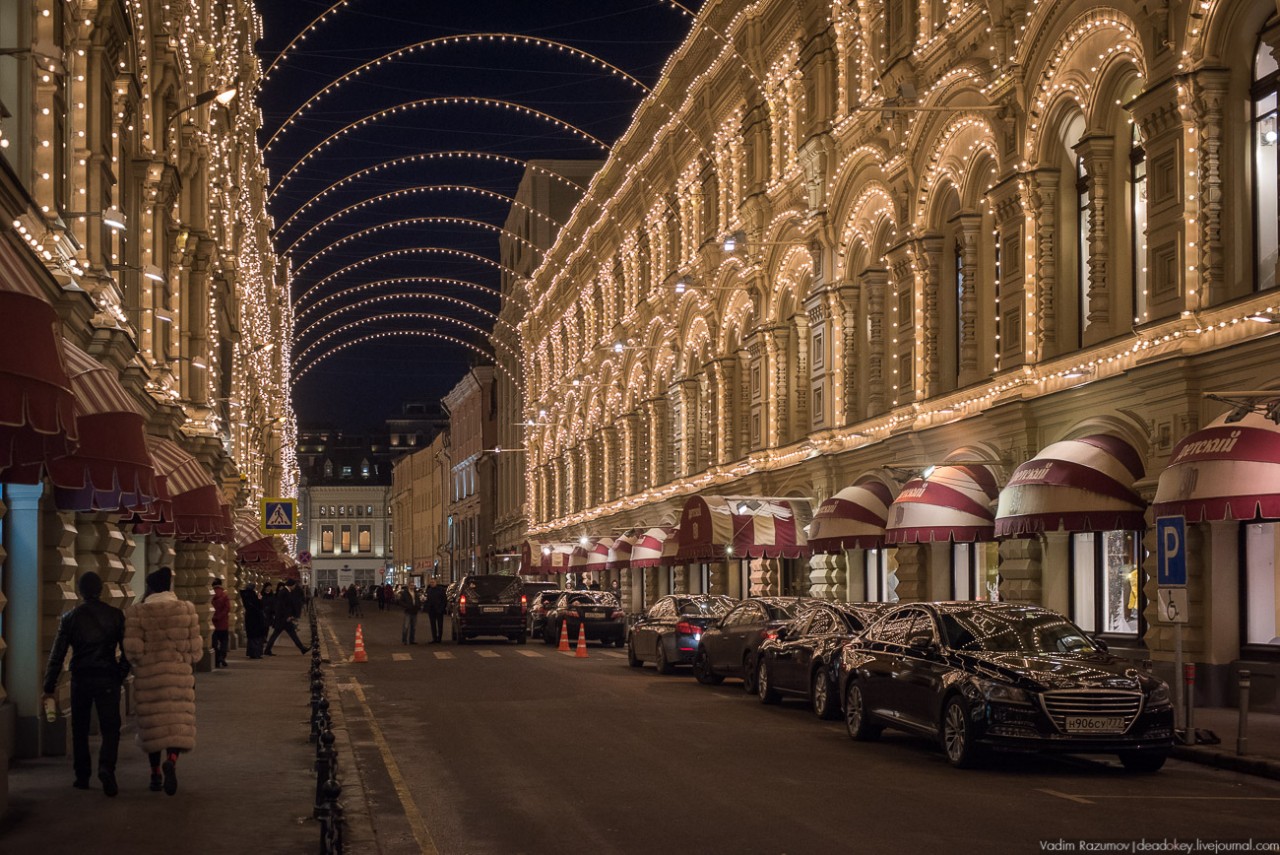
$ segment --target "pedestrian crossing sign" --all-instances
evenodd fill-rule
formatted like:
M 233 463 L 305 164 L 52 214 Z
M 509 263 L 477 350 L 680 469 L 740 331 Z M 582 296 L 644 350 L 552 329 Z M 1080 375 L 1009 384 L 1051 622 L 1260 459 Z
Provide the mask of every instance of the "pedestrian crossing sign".
M 297 533 L 297 499 L 270 498 L 262 500 L 261 516 L 262 521 L 261 532 L 266 535 L 291 535 Z

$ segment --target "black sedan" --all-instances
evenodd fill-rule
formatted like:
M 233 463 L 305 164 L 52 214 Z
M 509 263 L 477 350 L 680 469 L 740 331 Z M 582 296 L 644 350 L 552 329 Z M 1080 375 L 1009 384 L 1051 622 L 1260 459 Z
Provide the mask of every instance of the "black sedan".
M 717 623 L 708 627 L 699 642 L 693 663 L 694 676 L 703 684 L 717 684 L 727 677 L 740 677 L 747 692 L 755 692 L 757 668 L 757 651 L 761 643 L 768 638 L 775 637 L 779 628 L 793 620 L 804 604 L 820 602 L 811 598 L 787 597 L 753 597 L 740 602 Z
M 863 632 L 878 616 L 890 608 L 889 604 L 865 603 L 821 602 L 806 610 L 793 621 L 778 628 L 774 636 L 763 641 L 759 647 L 756 686 L 761 700 L 766 703 L 777 703 L 783 694 L 806 697 L 816 715 L 825 719 L 839 718 L 840 710 L 837 680 L 840 648 L 851 638 Z
M 701 635 L 709 625 L 717 621 L 736 603 L 735 599 L 719 595 L 670 595 L 660 598 L 631 628 L 628 646 L 628 662 L 633 667 L 641 667 L 645 661 L 654 661 L 660 673 L 671 673 L 677 664 L 691 664 Z
M 1126 769 L 1153 773 L 1162 766 L 1173 745 L 1173 712 L 1167 685 L 1151 674 L 1113 656 L 1062 615 L 1042 608 L 1004 603 L 960 602 L 901 605 L 884 614 L 861 636 L 845 645 L 841 653 L 841 688 L 847 729 L 852 739 L 873 739 L 887 725 L 937 738 L 953 766 L 975 766 L 987 749 L 1117 754 Z
M 526 585 L 529 606 L 528 615 L 528 632 L 531 638 L 543 636 L 547 612 L 565 591 L 558 589 L 547 589 L 529 592 Z
M 569 640 L 576 643 L 580 632 L 584 632 L 587 641 L 598 640 L 606 644 L 612 643 L 619 647 L 624 646 L 626 633 L 625 615 L 613 594 L 609 592 L 584 590 L 564 592 L 547 611 L 543 624 L 543 638 L 548 645 L 558 642 L 562 626 L 566 628 Z

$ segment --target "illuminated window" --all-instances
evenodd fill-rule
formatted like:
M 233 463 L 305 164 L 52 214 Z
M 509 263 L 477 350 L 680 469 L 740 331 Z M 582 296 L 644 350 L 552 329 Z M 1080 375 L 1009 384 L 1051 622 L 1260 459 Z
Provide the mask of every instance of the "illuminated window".
M 1137 533 L 1129 531 L 1073 533 L 1071 544 L 1071 618 L 1085 631 L 1138 637 L 1146 628 L 1142 613 L 1145 605 L 1140 554 L 1141 546 Z
M 864 556 L 864 594 L 866 602 L 897 602 L 896 550 L 887 548 L 866 549 Z
M 348 525 L 341 526 L 341 552 L 346 553 L 352 552 L 352 527 Z
M 994 543 L 952 543 L 952 578 L 951 599 L 956 600 L 982 600 L 999 601 L 998 545 Z
M 371 536 L 371 527 L 367 525 L 362 525 L 358 527 L 358 542 L 357 540 L 358 551 L 362 553 L 367 553 L 372 551 Z
M 1277 257 L 1280 246 L 1280 206 L 1276 195 L 1280 192 L 1280 148 L 1277 137 L 1277 98 L 1280 91 L 1280 70 L 1270 48 L 1265 41 L 1260 40 L 1255 59 L 1252 94 L 1253 100 L 1254 208 L 1256 241 L 1255 264 L 1255 288 L 1260 291 L 1276 287 Z
M 1271 651 L 1280 650 L 1280 523 L 1255 523 L 1243 526 L 1245 539 L 1244 618 L 1243 642 L 1252 645 L 1267 645 Z
M 334 553 L 334 526 L 330 525 L 325 525 L 321 527 L 321 553 Z

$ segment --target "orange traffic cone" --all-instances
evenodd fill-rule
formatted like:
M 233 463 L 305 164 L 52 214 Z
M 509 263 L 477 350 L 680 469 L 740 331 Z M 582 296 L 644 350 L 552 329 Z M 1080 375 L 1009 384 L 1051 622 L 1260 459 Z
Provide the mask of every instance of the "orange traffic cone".
M 575 658 L 587 658 L 587 641 L 585 631 L 585 625 L 580 622 L 580 630 L 575 652 Z
M 567 631 L 567 621 L 562 621 L 562 627 L 558 646 L 557 650 L 560 652 L 569 652 L 570 650 Z
M 368 658 L 364 646 L 362 631 L 362 625 L 358 624 L 354 644 L 354 653 L 351 661 L 359 663 L 367 662 Z

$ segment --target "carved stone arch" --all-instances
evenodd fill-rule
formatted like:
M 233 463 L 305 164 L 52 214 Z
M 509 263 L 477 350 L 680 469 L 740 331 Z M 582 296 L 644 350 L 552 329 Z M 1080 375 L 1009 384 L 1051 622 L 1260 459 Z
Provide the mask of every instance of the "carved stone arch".
M 976 152 L 967 164 L 961 183 L 961 205 L 964 210 L 977 211 L 984 202 L 984 198 L 998 180 L 999 172 L 998 158 L 991 152 L 983 149 Z
M 1263 30 L 1268 21 L 1280 12 L 1273 0 L 1200 0 L 1194 3 L 1189 3 L 1180 11 L 1187 16 L 1179 29 L 1184 34 L 1184 48 L 1190 61 L 1205 65 L 1230 65 L 1244 47 L 1242 41 L 1247 40 L 1250 60 L 1259 31 Z
M 809 291 L 809 285 L 813 278 L 813 262 L 807 247 L 791 246 L 781 255 L 775 274 L 770 277 L 771 287 L 765 302 L 763 320 L 767 323 L 787 323 L 790 316 L 803 311 L 803 302 Z
M 866 143 L 846 154 L 832 178 L 829 194 L 829 207 L 833 222 L 848 222 L 854 215 L 854 208 L 864 189 L 874 182 L 885 182 L 884 165 L 892 157 L 887 148 L 875 143 Z
M 847 278 L 855 277 L 868 267 L 881 266 L 880 258 L 889 245 L 896 240 L 897 229 L 892 192 L 886 184 L 880 181 L 873 181 L 865 186 L 856 199 L 841 231 L 837 251 L 837 262 L 842 268 L 840 272 Z M 860 243 L 864 248 L 863 258 L 855 268 L 848 248 L 855 242 Z
M 998 161 L 999 153 L 994 133 L 988 117 L 974 113 L 958 113 L 948 120 L 927 155 L 922 151 L 916 159 L 917 174 L 920 178 L 914 221 L 918 226 L 928 221 L 927 210 L 940 178 L 948 179 L 955 187 L 962 200 L 965 196 L 965 177 L 969 172 L 973 161 L 981 152 Z
M 722 306 L 717 353 L 725 356 L 737 353 L 743 348 L 750 333 L 758 324 L 758 317 L 756 302 L 749 293 L 744 291 L 727 292 Z

